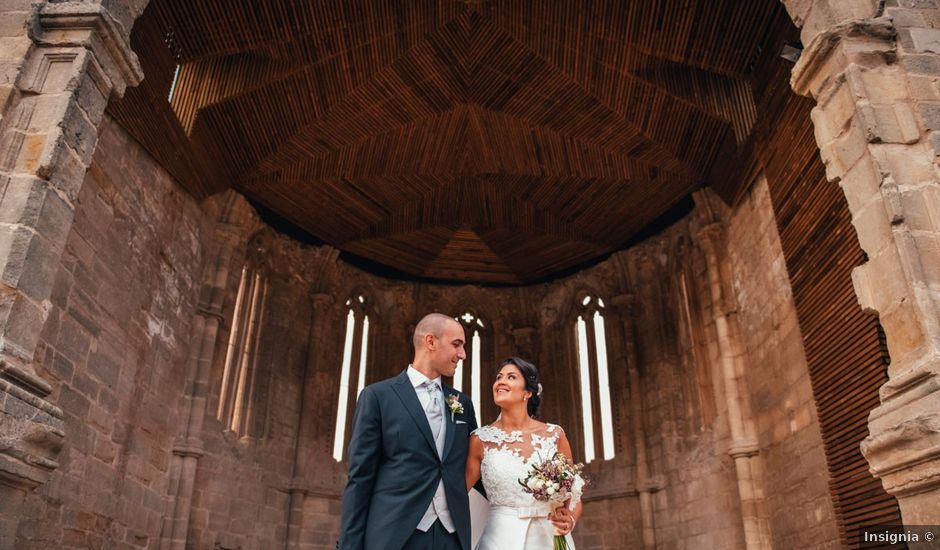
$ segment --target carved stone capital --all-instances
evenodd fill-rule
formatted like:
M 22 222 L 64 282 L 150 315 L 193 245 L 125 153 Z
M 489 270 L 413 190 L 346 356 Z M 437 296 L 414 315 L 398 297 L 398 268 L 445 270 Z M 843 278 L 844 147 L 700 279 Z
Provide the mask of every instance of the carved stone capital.
M 728 450 L 728 454 L 734 459 L 741 457 L 751 457 L 759 455 L 759 446 L 756 440 L 750 439 L 738 439 L 740 440 L 733 441 L 731 446 Z
M 709 255 L 710 259 L 717 259 L 718 247 L 723 235 L 723 228 L 721 224 L 717 222 L 713 222 L 702 226 L 696 231 L 695 236 L 696 240 L 701 248 Z
M 62 411 L 41 398 L 5 380 L 0 377 L 0 484 L 28 491 L 46 482 L 53 471 L 58 468 L 57 458 L 64 440 L 64 423 Z
M 205 453 L 203 442 L 197 439 L 188 439 L 174 445 L 172 451 L 174 455 L 184 457 L 201 458 Z
M 848 21 L 818 34 L 804 50 L 791 74 L 791 86 L 796 93 L 809 97 L 818 98 L 838 77 L 850 64 L 859 64 L 865 66 L 875 66 L 892 62 L 896 54 L 895 36 L 897 30 L 888 18 Z
M 127 86 L 137 86 L 144 77 L 138 58 L 130 46 L 129 35 L 103 5 L 85 2 L 73 1 L 71 2 L 46 2 L 40 8 L 38 20 L 39 28 L 34 40 L 40 45 L 50 47 L 83 47 L 95 53 L 96 59 L 108 77 L 113 92 L 122 97 Z
M 871 466 L 870 471 L 880 478 L 887 492 L 899 497 L 914 495 L 940 488 L 940 358 L 934 356 L 931 363 L 910 370 L 905 374 L 895 377 L 883 386 L 881 392 L 882 404 L 871 412 L 869 419 L 870 435 L 862 443 L 861 450 Z

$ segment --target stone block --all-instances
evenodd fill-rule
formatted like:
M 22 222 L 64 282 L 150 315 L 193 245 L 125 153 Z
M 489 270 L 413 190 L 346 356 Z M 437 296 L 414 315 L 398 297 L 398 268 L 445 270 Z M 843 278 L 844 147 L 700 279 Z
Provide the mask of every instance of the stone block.
M 5 10 L 0 12 L 0 36 L 7 37 L 18 37 L 25 36 L 32 14 L 31 10 Z
M 11 99 L 20 96 L 15 86 L 19 78 L 24 62 L 24 57 L 33 42 L 27 38 L 10 38 L 0 37 L 0 116 L 7 114 L 10 106 L 14 104 Z
M 927 27 L 925 20 L 920 11 L 897 7 L 887 7 L 884 15 L 891 19 L 895 26 L 899 28 L 910 27 Z
M 64 195 L 68 201 L 75 201 L 83 184 L 87 166 L 73 149 L 67 146 L 63 140 L 54 157 L 55 162 L 49 164 L 46 170 L 50 183 Z
M 41 303 L 48 299 L 56 276 L 61 255 L 61 245 L 37 236 L 30 240 L 30 244 L 24 260 L 22 272 L 17 283 L 17 290 L 34 302 Z
M 867 102 L 859 102 L 856 111 L 860 126 L 863 130 L 869 142 L 894 143 L 908 144 L 917 142 L 921 136 L 911 108 L 905 103 L 900 102 L 889 105 L 873 105 Z
M 25 266 L 27 253 L 31 240 L 38 238 L 30 228 L 19 225 L 0 226 L 0 282 L 13 289 L 17 288 Z
M 936 175 L 933 160 L 935 155 L 928 144 L 919 143 L 914 145 L 882 144 L 873 144 L 870 149 L 878 172 L 891 175 L 892 179 L 900 186 L 915 186 L 920 184 L 935 181 Z
M 62 321 L 58 340 L 55 344 L 56 351 L 62 354 L 77 364 L 84 364 L 90 347 L 91 339 L 91 335 L 80 325 L 69 317 L 65 317 Z
M 899 207 L 906 227 L 914 231 L 936 232 L 940 231 L 940 196 L 940 184 L 930 183 L 923 186 L 915 187 L 898 187 L 898 194 Z
M 918 101 L 940 101 L 940 78 L 936 77 L 914 76 L 909 77 L 911 96 L 912 98 Z
M 113 388 L 117 387 L 121 371 L 121 365 L 116 359 L 97 349 L 89 358 L 88 365 L 90 373 L 108 387 Z
M 930 130 L 940 130 L 940 101 L 920 101 L 917 105 L 918 114 L 925 129 Z
M 879 319 L 886 334 L 888 346 L 891 352 L 892 361 L 888 368 L 889 376 L 893 376 L 897 369 L 905 368 L 909 363 L 909 357 L 916 356 L 920 353 L 926 342 L 919 318 L 919 311 L 913 300 L 907 299 L 892 304 L 884 310 L 879 310 Z
M 940 234 L 934 231 L 916 231 L 905 235 L 900 241 L 903 254 L 911 256 L 910 261 L 917 266 L 917 271 L 913 276 L 920 278 L 912 283 L 917 287 L 929 287 L 935 290 L 940 289 Z M 919 302 L 930 303 L 932 297 L 920 295 L 914 298 Z M 933 322 L 933 319 L 925 319 L 925 322 Z M 928 306 L 924 306 L 925 311 L 929 311 Z
M 91 162 L 97 144 L 98 136 L 97 127 L 88 118 L 75 100 L 69 102 L 67 111 L 61 123 L 64 140 L 77 154 L 83 165 L 87 167 Z
M 79 106 L 85 113 L 89 121 L 96 125 L 101 123 L 108 101 L 108 97 L 104 95 L 94 80 L 90 78 L 84 78 L 79 86 L 76 97 Z
M 73 416 L 77 421 L 83 425 L 88 414 L 90 403 L 89 399 L 66 385 L 61 385 L 58 397 L 55 402 L 64 412 Z
M 821 148 L 820 153 L 826 167 L 827 178 L 831 181 L 837 181 L 867 152 L 868 140 L 865 133 L 857 119 L 853 119 L 848 130 L 831 143 Z
M 98 383 L 93 380 L 83 372 L 77 372 L 73 377 L 71 387 L 91 401 L 95 401 L 97 399 L 98 389 Z
M 932 54 L 909 54 L 900 57 L 902 67 L 909 72 L 916 75 L 940 76 L 940 58 Z
M 909 29 L 910 35 L 914 46 L 914 50 L 918 52 L 929 53 L 940 53 L 940 29 L 922 28 L 913 28 Z
M 898 0 L 898 5 L 905 8 L 909 8 L 921 10 L 933 9 L 937 8 L 939 4 L 938 4 L 937 0 Z
M 855 213 L 872 201 L 880 197 L 881 193 L 882 175 L 876 168 L 871 157 L 867 155 L 861 159 L 844 175 L 839 183 L 849 207 L 849 211 Z
M 864 100 L 874 104 L 883 104 L 888 105 L 905 101 L 910 97 L 909 89 L 907 80 L 908 76 L 903 69 L 896 66 L 883 66 L 873 69 L 864 68 L 853 64 L 845 72 L 846 82 L 855 98 L 859 100 Z M 940 60 L 935 68 L 940 72 Z M 934 75 L 928 71 L 927 75 Z
M 870 257 L 877 256 L 885 246 L 893 246 L 893 238 L 892 227 L 886 213 L 883 200 L 877 198 L 856 211 L 853 216 L 852 223 L 855 228 L 859 243 L 863 249 Z
M 78 323 L 90 334 L 94 337 L 98 337 L 101 332 L 100 319 L 101 313 L 92 299 L 78 288 L 73 288 L 69 300 L 69 305 L 67 310 L 67 314 Z
M 849 87 L 843 84 L 837 84 L 835 89 L 827 97 L 824 103 L 814 108 L 811 113 L 818 145 L 826 145 L 839 136 L 845 131 L 855 114 L 856 100 Z
M 6 322 L 2 326 L 3 349 L 8 352 L 22 353 L 25 360 L 28 356 L 26 350 L 35 350 L 38 343 L 45 315 L 43 309 L 33 302 L 18 294 L 9 302 Z
M 46 181 L 30 176 L 14 177 L 9 179 L 5 194 L 0 205 L 0 222 L 23 225 L 34 229 L 40 234 L 52 242 L 63 242 L 70 231 L 73 214 L 71 205 L 58 196 Z
M 113 415 L 117 413 L 119 409 L 120 403 L 113 391 L 111 391 L 103 387 L 99 393 L 98 402 L 109 414 Z
M 925 26 L 928 27 L 936 28 L 940 27 L 940 10 L 927 10 L 923 11 L 919 11 L 925 20 Z

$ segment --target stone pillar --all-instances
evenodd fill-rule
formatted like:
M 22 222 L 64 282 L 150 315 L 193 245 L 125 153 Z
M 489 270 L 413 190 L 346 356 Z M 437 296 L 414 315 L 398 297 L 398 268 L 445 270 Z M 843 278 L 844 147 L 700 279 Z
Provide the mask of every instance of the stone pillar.
M 870 436 L 862 443 L 862 452 L 888 492 L 897 498 L 906 524 L 940 524 L 940 394 L 940 176 L 937 164 L 940 140 L 940 30 L 932 28 L 940 18 L 936 0 L 887 2 L 859 1 L 842 4 L 804 1 L 785 1 L 798 26 L 802 23 L 805 49 L 794 69 L 791 84 L 796 92 L 817 99 L 812 115 L 816 136 L 829 180 L 839 184 L 844 191 L 860 243 L 869 260 L 853 271 L 853 281 L 861 308 L 878 314 L 887 338 L 890 357 L 889 380 L 880 391 L 881 404 L 869 416 Z
M 756 434 L 756 428 L 747 398 L 744 370 L 744 352 L 737 320 L 736 301 L 726 290 L 725 274 L 730 271 L 723 249 L 723 230 L 720 223 L 712 221 L 699 228 L 696 237 L 706 256 L 713 315 L 717 333 L 719 353 L 719 365 L 723 381 L 731 439 L 731 445 L 728 451 L 734 462 L 746 545 L 748 549 L 771 548 L 769 525 L 764 510 L 764 500 L 761 462 Z M 708 198 L 698 193 L 695 200 L 700 211 Z
M 166 515 L 161 535 L 160 548 L 180 550 L 186 547 L 195 481 L 199 459 L 204 455 L 203 440 L 203 429 L 212 368 L 214 362 L 219 329 L 223 322 L 223 313 L 233 253 L 240 240 L 238 228 L 219 223 L 216 234 L 216 251 L 204 267 L 203 283 L 193 325 L 192 337 L 187 362 L 187 381 L 181 417 L 185 422 L 175 441 L 170 466 L 170 481 Z
M 290 496 L 288 515 L 287 549 L 298 549 L 302 547 L 303 516 L 304 502 L 310 489 L 308 464 L 315 464 L 317 459 L 324 459 L 330 455 L 332 448 L 326 448 L 318 456 L 310 457 L 309 449 L 303 445 L 304 437 L 316 433 L 318 421 L 322 426 L 322 420 L 314 409 L 308 410 L 309 405 L 322 401 L 323 389 L 314 375 L 322 357 L 320 350 L 326 337 L 326 329 L 330 323 L 329 315 L 333 310 L 333 296 L 325 293 L 314 293 L 312 297 L 312 316 L 307 347 L 307 358 L 298 409 L 297 431 L 295 442 L 294 470 L 291 485 L 288 489 Z M 332 430 L 325 433 L 333 434 Z
M 97 130 L 110 94 L 122 95 L 127 85 L 135 85 L 143 78 L 140 67 L 129 45 L 127 30 L 103 6 L 93 2 L 28 3 L 15 1 L 4 13 L 3 33 L 13 32 L 16 36 L 0 36 L 0 210 L 0 414 L 0 529 L 0 548 L 12 544 L 20 503 L 27 492 L 46 481 L 53 470 L 64 438 L 62 411 L 45 399 L 53 388 L 36 373 L 33 360 L 47 312 L 53 281 L 73 221 L 74 205 L 97 142 Z
M 644 400 L 639 373 L 635 341 L 636 337 L 636 301 L 633 295 L 623 294 L 612 297 L 611 304 L 616 307 L 622 321 L 626 365 L 629 380 L 632 428 L 635 451 L 636 471 L 636 486 L 640 502 L 643 547 L 648 550 L 656 547 L 655 527 L 652 500 L 652 492 L 658 488 L 649 471 L 646 444 L 646 433 L 644 421 Z

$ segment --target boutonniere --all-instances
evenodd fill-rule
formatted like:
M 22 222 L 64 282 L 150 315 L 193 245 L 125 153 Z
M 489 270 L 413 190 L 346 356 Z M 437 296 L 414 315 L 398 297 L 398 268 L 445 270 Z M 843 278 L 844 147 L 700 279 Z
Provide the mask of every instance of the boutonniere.
M 451 394 L 447 399 L 447 405 L 451 413 L 451 419 L 453 423 L 455 416 L 456 415 L 464 413 L 464 407 L 460 402 L 457 394 Z

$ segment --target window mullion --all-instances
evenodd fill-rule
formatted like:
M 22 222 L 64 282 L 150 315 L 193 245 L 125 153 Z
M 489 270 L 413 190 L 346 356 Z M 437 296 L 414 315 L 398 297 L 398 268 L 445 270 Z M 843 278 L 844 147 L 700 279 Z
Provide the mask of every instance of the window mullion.
M 600 388 L 597 363 L 596 334 L 592 315 L 586 315 L 585 321 L 587 333 L 588 361 L 589 367 L 591 391 L 591 398 L 593 445 L 594 457 L 603 457 L 603 444 L 602 415 L 600 395 Z

